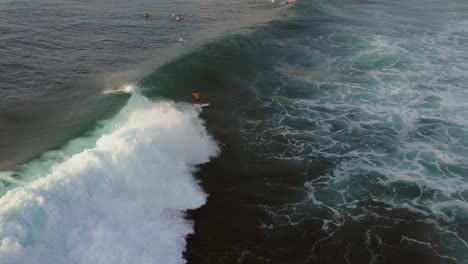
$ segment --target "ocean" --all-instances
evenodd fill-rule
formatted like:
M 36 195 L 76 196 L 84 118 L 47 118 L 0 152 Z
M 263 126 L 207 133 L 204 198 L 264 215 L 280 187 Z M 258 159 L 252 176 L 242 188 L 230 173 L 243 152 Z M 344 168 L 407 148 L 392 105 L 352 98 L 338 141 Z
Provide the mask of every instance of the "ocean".
M 0 0 L 0 263 L 298 263 L 468 263 L 468 2 L 459 0 L 438 1 L 432 0 L 324 0 L 270 1 L 240 0 L 136 1 Z M 191 105 L 191 91 L 200 90 L 202 102 L 212 104 L 202 110 Z M 178 43 L 179 36 L 184 36 L 185 43 Z M 177 22 L 172 13 L 183 18 Z

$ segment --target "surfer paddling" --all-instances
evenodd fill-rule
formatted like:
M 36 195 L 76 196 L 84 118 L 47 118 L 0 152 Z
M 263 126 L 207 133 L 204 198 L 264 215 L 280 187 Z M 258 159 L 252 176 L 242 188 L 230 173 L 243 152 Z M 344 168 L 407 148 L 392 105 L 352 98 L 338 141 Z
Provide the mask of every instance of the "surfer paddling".
M 201 107 L 201 103 L 200 92 L 199 94 L 198 90 L 195 90 L 192 94 L 193 99 L 192 102 L 192 106 L 194 103 L 198 103 Z

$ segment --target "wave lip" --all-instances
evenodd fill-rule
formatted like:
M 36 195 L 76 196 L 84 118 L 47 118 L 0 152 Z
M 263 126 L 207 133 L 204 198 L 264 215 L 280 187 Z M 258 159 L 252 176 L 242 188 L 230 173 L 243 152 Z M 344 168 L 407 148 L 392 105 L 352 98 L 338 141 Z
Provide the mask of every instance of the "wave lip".
M 185 247 L 185 236 L 192 231 L 192 226 L 184 217 L 183 211 L 201 206 L 205 202 L 206 196 L 192 176 L 194 165 L 206 162 L 219 152 L 217 145 L 207 133 L 195 111 L 181 108 L 170 102 L 154 103 L 137 94 L 133 94 L 128 103 L 115 119 L 120 120 L 111 132 L 99 138 L 94 148 L 87 149 L 56 165 L 47 176 L 10 191 L 0 199 L 0 263 L 89 263 L 185 263 L 182 254 Z
M 135 85 L 129 84 L 124 86 L 119 89 L 113 90 L 106 90 L 102 93 L 103 95 L 114 94 L 131 94 L 136 92 L 137 91 L 137 87 Z

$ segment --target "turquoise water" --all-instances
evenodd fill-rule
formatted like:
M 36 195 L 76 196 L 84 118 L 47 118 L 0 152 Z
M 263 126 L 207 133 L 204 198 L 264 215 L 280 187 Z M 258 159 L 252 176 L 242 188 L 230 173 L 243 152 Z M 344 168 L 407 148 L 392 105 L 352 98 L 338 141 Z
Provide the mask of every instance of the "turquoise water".
M 462 1 L 300 1 L 287 5 L 283 2 L 207 2 L 140 3 L 136 5 L 116 1 L 111 9 L 107 2 L 90 5 L 78 3 L 67 11 L 77 15 L 69 23 L 87 23 L 72 28 L 64 47 L 76 45 L 77 58 L 60 56 L 56 65 L 50 48 L 33 61 L 45 66 L 24 71 L 30 78 L 18 78 L 18 65 L 2 63 L 0 67 L 9 69 L 1 109 L 10 116 L 1 120 L 16 130 L 2 130 L 2 153 L 19 153 L 21 157 L 2 163 L 4 184 L 0 201 L 0 258 L 6 263 L 35 263 L 38 258 L 50 263 L 154 263 L 466 263 L 468 259 L 468 166 L 467 73 L 468 5 Z M 201 91 L 202 101 L 211 103 L 210 108 L 198 112 L 189 105 L 193 88 Z M 59 31 L 46 29 L 51 20 L 46 18 L 42 27 L 27 29 L 43 37 Z M 37 103 L 13 112 L 12 104 L 30 97 Z M 27 3 L 16 2 L 0 12 L 4 15 L 28 7 Z M 96 41 L 103 35 L 102 48 L 80 46 L 76 40 Z M 184 16 L 183 23 L 176 23 L 167 15 L 178 10 Z M 143 8 L 155 16 L 147 21 L 139 19 Z M 45 18 L 55 9 L 45 7 L 37 11 Z M 184 46 L 173 43 L 181 33 L 187 38 Z M 38 125 L 47 132 L 43 135 L 29 132 Z M 104 18 L 94 5 L 109 7 Z M 9 41 L 24 43 L 21 38 L 10 35 Z M 14 148 L 16 138 L 26 147 Z M 4 53 L 13 61 L 19 54 Z M 28 123 L 19 117 L 28 117 L 36 122 Z M 76 54 L 65 47 L 62 54 Z M 39 69 L 48 74 L 36 74 Z

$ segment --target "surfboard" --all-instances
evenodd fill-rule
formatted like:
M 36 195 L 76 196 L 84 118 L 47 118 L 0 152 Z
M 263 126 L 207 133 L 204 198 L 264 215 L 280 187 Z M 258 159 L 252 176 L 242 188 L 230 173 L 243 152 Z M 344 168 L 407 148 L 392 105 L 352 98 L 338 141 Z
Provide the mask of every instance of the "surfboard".
M 207 103 L 199 104 L 195 103 L 194 106 L 194 107 L 198 107 L 205 108 L 209 106 L 210 104 L 211 103 Z

